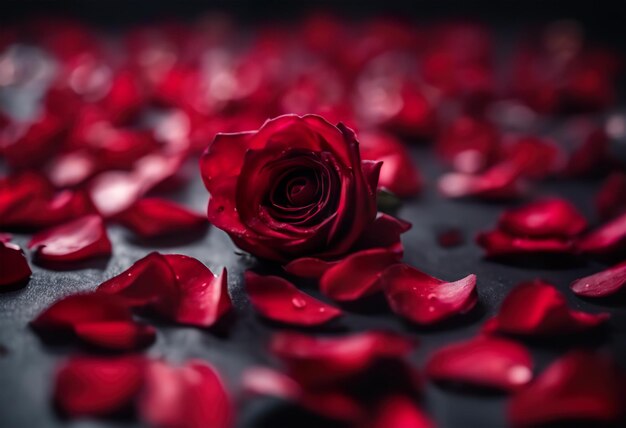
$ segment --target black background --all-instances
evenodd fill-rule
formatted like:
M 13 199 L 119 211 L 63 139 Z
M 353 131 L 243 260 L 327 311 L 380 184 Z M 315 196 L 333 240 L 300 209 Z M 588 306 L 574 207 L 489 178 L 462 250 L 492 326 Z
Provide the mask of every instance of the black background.
M 51 381 L 57 364 L 69 356 L 86 351 L 83 347 L 44 344 L 28 327 L 28 322 L 58 298 L 79 291 L 92 290 L 102 281 L 120 272 L 152 250 L 168 253 L 181 253 L 198 258 L 216 272 L 224 265 L 229 269 L 229 290 L 236 308 L 233 320 L 224 331 L 212 331 L 158 323 L 158 340 L 145 352 L 152 357 L 162 357 L 175 362 L 197 357 L 207 359 L 219 369 L 237 398 L 239 373 L 252 364 L 277 365 L 266 351 L 267 337 L 280 328 L 261 320 L 254 314 L 242 289 L 242 274 L 245 269 L 256 266 L 265 271 L 278 271 L 275 266 L 259 266 L 251 257 L 239 255 L 227 236 L 217 228 L 209 228 L 205 234 L 155 242 L 140 242 L 121 228 L 110 226 L 109 233 L 113 246 L 113 257 L 68 271 L 51 271 L 32 264 L 33 276 L 26 288 L 0 294 L 0 343 L 6 350 L 0 357 L 0 426 L 8 428 L 69 426 L 80 427 L 136 426 L 132 421 L 65 421 L 56 414 L 51 403 Z M 432 275 L 449 280 L 456 280 L 470 273 L 477 273 L 480 302 L 477 308 L 461 319 L 431 329 L 409 326 L 385 310 L 351 309 L 331 329 L 319 331 L 328 334 L 384 327 L 419 339 L 419 346 L 410 358 L 420 368 L 430 353 L 442 345 L 473 336 L 484 321 L 494 314 L 506 293 L 520 281 L 542 278 L 556 285 L 566 296 L 572 308 L 591 312 L 608 311 L 612 317 L 606 330 L 577 340 L 530 344 L 538 374 L 550 361 L 567 350 L 579 346 L 609 350 L 626 368 L 626 302 L 600 303 L 578 299 L 567 289 L 570 281 L 602 269 L 604 265 L 593 261 L 562 264 L 549 259 L 525 260 L 512 264 L 485 260 L 473 239 L 477 232 L 491 228 L 505 204 L 445 200 L 435 190 L 436 179 L 444 170 L 433 157 L 428 147 L 421 146 L 410 149 L 426 180 L 425 190 L 420 197 L 403 203 L 397 215 L 413 223 L 413 229 L 403 236 L 406 262 Z M 467 16 L 487 22 L 506 41 L 519 28 L 536 25 L 555 18 L 574 17 L 582 21 L 591 39 L 608 42 L 620 49 L 626 41 L 621 28 L 625 16 L 623 2 L 590 3 L 554 2 L 404 2 L 388 0 L 382 5 L 352 1 L 332 3 L 338 14 L 347 17 L 359 17 L 377 14 L 397 14 L 422 20 Z M 11 1 L 1 6 L 1 20 L 15 22 L 33 13 L 73 15 L 105 27 L 121 27 L 134 23 L 174 17 L 188 18 L 205 9 L 207 2 L 115 2 L 78 0 L 70 2 L 31 2 Z M 506 396 L 447 389 L 427 382 L 422 405 L 442 428 L 471 427 L 484 428 L 505 426 Z M 270 399 L 245 400 L 238 398 L 238 427 L 329 426 L 324 422 L 291 414 L 282 404 Z M 255 22 L 271 19 L 289 19 L 307 11 L 297 2 L 270 2 L 239 1 L 212 3 L 213 8 L 229 10 L 245 21 Z M 537 186 L 531 195 L 560 195 L 572 200 L 593 223 L 593 197 L 600 180 L 552 180 Z M 186 166 L 195 178 L 186 191 L 165 195 L 203 212 L 208 196 L 197 176 L 195 161 Z M 464 245 L 449 250 L 436 244 L 436 232 L 451 226 L 462 228 L 466 240 Z M 14 241 L 24 247 L 29 236 L 16 233 Z M 305 284 L 304 290 L 319 297 L 315 289 Z

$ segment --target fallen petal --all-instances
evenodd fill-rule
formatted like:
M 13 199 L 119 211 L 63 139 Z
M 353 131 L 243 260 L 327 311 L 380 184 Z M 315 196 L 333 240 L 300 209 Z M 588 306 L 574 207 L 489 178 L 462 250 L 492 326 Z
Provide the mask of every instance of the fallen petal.
M 412 400 L 407 397 L 401 396 L 392 396 L 385 399 L 377 409 L 372 421 L 364 425 L 370 428 L 435 428 L 434 424 L 428 417 Z
M 477 244 L 485 249 L 486 253 L 486 257 L 494 257 L 515 255 L 522 254 L 571 254 L 573 251 L 573 243 L 570 239 L 552 238 L 537 238 L 517 237 L 501 230 L 492 231 L 479 233 L 476 239 Z
M 18 284 L 25 283 L 30 277 L 32 273 L 24 253 L 19 246 L 9 242 L 0 240 L 0 259 L 2 262 L 2 274 L 0 277 L 0 287 L 11 286 Z
M 107 349 L 120 350 L 130 350 L 142 348 L 147 346 L 154 342 L 156 335 L 156 330 L 151 326 L 139 324 L 131 321 L 96 321 L 76 324 L 74 327 L 75 334 L 85 342 Z
M 571 290 L 577 295 L 587 297 L 603 297 L 615 294 L 621 290 L 626 284 L 626 261 L 607 269 L 592 275 L 575 280 L 570 286 Z
M 587 221 L 571 203 L 563 199 L 557 198 L 552 198 L 531 203 L 514 209 L 506 210 L 501 216 L 499 220 L 498 226 L 506 232 L 516 236 L 537 237 L 555 237 L 564 238 L 573 237 L 579 234 L 587 228 Z
M 302 257 L 304 258 L 295 259 L 284 266 L 285 271 L 295 276 L 307 278 L 321 278 L 324 273 L 337 262 L 329 262 L 319 259 L 311 257 Z
M 530 354 L 526 348 L 519 344 L 509 340 L 485 337 L 479 337 L 470 340 L 445 346 L 434 353 L 428 362 L 425 371 L 430 378 L 437 381 L 455 382 L 467 384 L 474 386 L 491 388 L 504 391 L 515 391 L 530 381 L 532 377 L 532 362 Z
M 308 326 L 315 326 L 323 324 L 341 315 L 341 311 L 300 291 L 287 280 L 274 276 L 263 276 L 247 271 L 245 275 L 246 289 L 252 304 L 261 315 L 271 320 L 293 325 Z
M 601 218 L 605 219 L 609 219 L 626 212 L 626 174 L 622 172 L 614 172 L 604 181 L 595 197 L 596 210 Z
M 476 275 L 471 274 L 464 278 L 454 282 L 448 282 L 435 278 L 407 265 L 403 264 L 390 267 L 381 276 L 382 287 L 388 302 L 393 312 L 402 317 L 419 324 L 432 324 L 459 314 L 465 313 L 472 309 L 477 302 L 476 283 Z
M 622 250 L 626 242 L 626 212 L 588 233 L 579 239 L 576 243 L 577 250 L 589 254 L 610 254 Z

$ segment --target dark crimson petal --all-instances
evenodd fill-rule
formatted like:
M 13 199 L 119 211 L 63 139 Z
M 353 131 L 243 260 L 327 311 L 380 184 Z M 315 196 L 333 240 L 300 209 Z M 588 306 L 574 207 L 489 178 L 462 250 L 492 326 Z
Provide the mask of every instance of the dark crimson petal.
M 132 321 L 132 315 L 124 300 L 116 296 L 112 296 L 96 293 L 89 294 L 76 294 L 68 296 L 59 300 L 53 304 L 43 312 L 31 323 L 33 327 L 40 331 L 46 332 L 73 331 L 76 325 L 86 323 L 90 323 L 106 321 L 123 321 L 128 322 Z
M 285 271 L 296 276 L 308 278 L 321 278 L 325 271 L 338 262 L 330 262 L 311 257 L 305 257 L 296 259 L 288 263 L 284 266 Z
M 593 254 L 608 254 L 620 251 L 626 243 L 626 212 L 612 220 L 593 230 L 582 237 L 576 242 L 576 249 L 584 253 Z
M 53 187 L 41 176 L 32 172 L 25 172 L 18 175 L 13 175 L 0 179 L 0 227 L 10 227 L 21 226 L 25 218 L 29 218 L 42 215 L 40 201 L 49 200 L 53 194 Z
M 403 252 L 403 247 L 401 241 L 401 235 L 407 231 L 412 227 L 411 223 L 407 222 L 384 213 L 379 213 L 374 221 L 363 233 L 359 240 L 355 245 L 354 250 L 360 250 L 372 248 L 386 248 L 392 250 L 401 256 Z
M 499 227 L 510 234 L 532 237 L 557 237 L 564 238 L 573 237 L 579 234 L 587 228 L 587 222 L 583 215 L 568 201 L 560 198 L 553 198 L 539 201 L 524 205 L 518 208 L 508 210 L 503 213 L 499 220 Z
M 623 289 L 626 284 L 626 261 L 612 267 L 592 275 L 575 280 L 570 286 L 571 290 L 577 295 L 587 297 L 605 297 L 616 293 Z
M 596 209 L 600 217 L 604 219 L 608 219 L 616 216 L 626 211 L 626 174 L 622 172 L 614 172 L 604 181 L 595 198 Z
M 439 381 L 455 382 L 507 391 L 515 391 L 529 382 L 532 377 L 532 361 L 530 353 L 524 346 L 509 340 L 485 337 L 479 337 L 466 341 L 448 345 L 436 351 L 430 358 L 425 369 L 426 374 L 432 379 Z
M 245 275 L 246 289 L 252 304 L 261 315 L 271 320 L 293 325 L 308 326 L 321 325 L 339 316 L 343 313 L 338 309 L 314 298 L 302 292 L 287 280 L 274 276 L 261 276 L 247 270 Z
M 243 388 L 248 394 L 273 396 L 295 403 L 312 412 L 331 419 L 354 422 L 363 418 L 363 411 L 358 403 L 345 394 L 333 390 L 311 391 L 305 389 L 297 382 L 288 376 L 272 369 L 260 367 L 247 368 L 242 377 Z
M 116 358 L 75 357 L 66 362 L 58 371 L 54 389 L 54 397 L 55 401 L 63 413 L 71 417 L 92 416 L 104 416 L 113 414 L 129 406 L 139 391 L 143 383 L 144 361 L 141 357 L 131 356 Z
M 0 264 L 2 268 L 2 275 L 0 275 L 0 287 L 10 286 L 26 282 L 30 277 L 32 273 L 27 260 L 23 252 L 19 246 L 8 242 L 9 238 L 6 242 L 0 239 Z
M 134 263 L 131 267 L 114 277 L 100 284 L 97 291 L 109 294 L 116 294 L 124 298 L 129 304 L 133 305 L 142 306 L 154 302 L 159 299 L 166 299 L 169 301 L 175 299 L 176 279 L 172 270 L 166 259 L 159 253 L 153 252 Z
M 215 276 L 204 264 L 193 258 L 182 255 L 164 255 L 165 259 L 176 277 L 176 299 L 170 300 L 163 294 L 157 304 L 157 310 L 165 314 L 175 321 L 181 323 L 205 327 L 212 326 L 226 313 L 233 307 L 228 293 L 227 282 L 227 272 L 225 268 L 219 276 Z
M 520 139 L 507 147 L 505 151 L 504 157 L 508 163 L 512 164 L 523 175 L 535 179 L 542 179 L 554 174 L 562 167 L 565 159 L 561 149 L 554 141 L 533 136 L 527 136 Z
M 512 290 L 504 300 L 497 316 L 485 325 L 485 330 L 489 332 L 496 332 L 524 336 L 555 336 L 579 333 L 585 332 L 597 327 L 604 323 L 610 316 L 606 313 L 593 314 L 569 309 L 565 298 L 554 286 L 539 280 L 523 283 Z
M 439 191 L 445 196 L 451 198 L 474 197 L 492 200 L 504 200 L 517 198 L 526 192 L 525 184 L 520 177 L 520 172 L 514 165 L 504 162 L 493 166 L 485 171 L 475 175 L 463 173 L 447 173 L 440 178 L 438 184 Z
M 122 212 L 130 207 L 145 194 L 147 190 L 145 185 L 137 175 L 132 173 L 121 171 L 107 171 L 97 176 L 91 181 L 89 190 L 91 198 L 99 213 L 105 217 L 111 217 Z
M 372 420 L 364 424 L 369 428 L 435 428 L 434 424 L 428 417 L 410 398 L 402 396 L 390 396 L 383 401 L 378 407 Z
M 149 238 L 182 232 L 194 230 L 206 224 L 206 217 L 195 213 L 173 202 L 157 198 L 145 198 L 138 201 L 129 208 L 115 217 L 120 223 L 142 237 Z
M 252 145 L 252 136 L 257 133 L 252 131 L 229 134 L 218 133 L 203 154 L 200 160 L 200 169 L 203 180 L 210 193 L 214 192 L 213 181 L 237 176 L 240 174 L 246 151 L 249 149 L 259 148 L 255 145 Z
M 569 175 L 576 176 L 582 176 L 590 174 L 600 169 L 608 161 L 609 141 L 608 135 L 603 129 L 599 128 L 590 132 L 587 130 L 588 135 L 584 137 L 582 143 L 571 153 L 564 171 Z
M 570 239 L 552 238 L 531 238 L 514 236 L 500 230 L 479 233 L 476 239 L 477 244 L 485 249 L 487 257 L 507 256 L 519 254 L 547 254 L 551 253 L 558 254 L 569 254 L 573 252 L 573 243 Z
M 76 262 L 100 256 L 107 256 L 111 254 L 111 245 L 102 218 L 96 215 L 89 215 L 42 232 L 34 235 L 27 247 L 36 249 L 36 256 L 40 261 L 55 262 Z
M 471 274 L 464 278 L 454 282 L 448 282 L 435 278 L 407 265 L 403 264 L 389 267 L 381 276 L 382 287 L 388 302 L 393 312 L 400 316 L 418 324 L 426 325 L 435 323 L 456 315 L 466 313 L 477 304 L 476 275 Z
M 404 145 L 391 134 L 381 133 L 362 133 L 359 138 L 361 155 L 364 160 L 382 161 L 383 163 L 378 181 L 378 187 L 387 189 L 398 197 L 409 197 L 417 195 L 421 189 L 421 178 L 417 168 L 413 163 L 407 150 Z
M 215 369 L 202 360 L 191 360 L 181 367 L 172 367 L 161 361 L 156 361 L 149 363 L 146 371 L 145 384 L 138 404 L 141 420 L 151 426 L 162 427 L 198 428 L 202 427 L 221 428 L 228 428 L 232 425 L 233 415 L 232 403 L 223 383 Z
M 593 426 L 593 422 L 617 422 L 624 411 L 624 390 L 623 375 L 611 359 L 606 356 L 585 351 L 572 351 L 554 362 L 533 382 L 513 396 L 508 408 L 509 421 L 515 426 L 536 426 L 545 423 L 583 421 Z
M 287 366 L 289 375 L 301 384 L 309 386 L 317 386 L 331 384 L 356 374 L 363 373 L 377 360 L 389 358 L 394 359 L 401 358 L 410 352 L 414 346 L 414 341 L 392 333 L 373 331 L 335 337 L 316 337 L 300 333 L 290 332 L 274 334 L 270 346 L 271 352 L 280 358 Z
M 341 260 L 326 270 L 320 280 L 320 290 L 327 296 L 338 301 L 353 301 L 381 290 L 379 282 L 380 276 L 384 270 L 393 264 L 398 263 L 400 258 L 396 253 L 386 249 L 372 249 L 354 253 Z
M 74 326 L 74 333 L 81 339 L 86 342 L 106 349 L 121 350 L 131 350 L 145 347 L 154 342 L 156 335 L 156 330 L 151 326 L 139 324 L 131 321 L 94 321 L 92 322 L 83 322 L 79 323 Z

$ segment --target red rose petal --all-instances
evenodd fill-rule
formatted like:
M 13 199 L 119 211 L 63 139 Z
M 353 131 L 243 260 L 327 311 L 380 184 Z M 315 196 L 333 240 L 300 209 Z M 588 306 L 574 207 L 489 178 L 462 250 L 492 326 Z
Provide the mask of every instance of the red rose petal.
M 573 351 L 555 361 L 533 382 L 514 396 L 509 404 L 508 413 L 509 419 L 514 426 L 535 426 L 548 423 L 559 422 L 585 421 L 593 426 L 593 422 L 616 422 L 624 412 L 624 399 L 623 376 L 613 362 L 607 357 L 585 351 Z
M 460 280 L 453 282 L 447 282 L 430 276 L 407 265 L 396 265 L 387 269 L 381 277 L 382 287 L 392 311 L 402 317 L 419 324 L 433 324 L 455 315 L 465 313 L 472 309 L 477 302 L 476 283 L 476 275 L 471 274 Z
M 515 165 L 515 168 L 524 176 L 535 179 L 542 179 L 554 174 L 561 168 L 564 162 L 564 155 L 559 147 L 554 141 L 533 136 L 525 136 L 506 147 L 504 157 L 508 163 Z
M 609 144 L 609 137 L 603 129 L 599 128 L 589 131 L 580 129 L 575 131 L 579 133 L 584 132 L 588 132 L 581 144 L 571 153 L 564 171 L 569 175 L 574 176 L 584 176 L 592 173 L 600 169 L 606 162 L 608 158 Z
M 626 243 L 626 213 L 624 213 L 588 233 L 579 239 L 576 243 L 576 248 L 583 253 L 594 254 L 608 254 L 621 251 Z
M 392 396 L 385 399 L 378 408 L 372 420 L 364 426 L 371 428 L 435 428 L 434 424 L 428 417 L 412 400 L 407 397 L 401 396 Z
M 428 362 L 425 370 L 427 375 L 433 380 L 459 382 L 475 386 L 492 388 L 505 391 L 515 391 L 530 381 L 532 377 L 532 362 L 531 355 L 525 347 L 513 341 L 486 337 L 479 337 L 464 342 L 448 345 L 438 350 L 433 354 Z
M 130 304 L 136 306 L 143 306 L 154 302 L 160 298 L 172 299 L 175 292 L 175 287 L 176 279 L 170 266 L 164 256 L 158 253 L 154 252 L 134 263 L 131 267 L 114 277 L 100 284 L 97 291 L 109 294 L 116 294 L 122 297 Z
M 181 367 L 172 367 L 162 362 L 156 361 L 149 364 L 146 372 L 145 385 L 138 405 L 141 419 L 150 426 L 190 428 L 200 427 L 223 428 L 228 428 L 232 425 L 233 412 L 230 398 L 216 370 L 205 362 L 200 360 L 191 360 Z
M 90 188 L 90 196 L 99 213 L 105 217 L 111 217 L 122 212 L 130 207 L 146 193 L 146 186 L 135 174 L 119 171 L 108 171 L 97 176 L 91 181 Z
M 414 345 L 414 341 L 398 335 L 384 332 L 371 331 L 335 337 L 317 337 L 295 332 L 278 333 L 273 336 L 270 347 L 272 352 L 282 360 L 287 366 L 288 374 L 304 386 L 315 386 L 333 384 L 353 375 L 365 372 L 375 361 L 388 358 L 401 358 L 410 352 Z
M 372 249 L 354 253 L 341 260 L 326 270 L 320 280 L 320 290 L 327 296 L 338 301 L 353 301 L 371 294 L 380 291 L 379 278 L 383 271 L 391 265 L 399 262 L 398 254 L 386 249 Z
M 27 172 L 17 175 L 10 176 L 0 179 L 0 226 L 4 228 L 9 227 L 23 226 L 24 218 L 31 218 L 34 216 L 42 216 L 40 201 L 49 200 L 53 194 L 53 187 L 41 176 L 32 172 Z
M 110 358 L 75 357 L 66 362 L 57 373 L 54 394 L 55 401 L 63 412 L 70 417 L 91 416 L 104 416 L 112 414 L 129 406 L 141 387 L 143 381 L 144 361 L 141 357 L 132 357 Z
M 577 295 L 587 297 L 603 297 L 615 294 L 625 287 L 626 283 L 626 261 L 597 273 L 575 280 L 570 286 L 571 290 Z
M 290 377 L 272 369 L 260 367 L 254 367 L 246 370 L 242 376 L 243 389 L 248 393 L 258 395 L 266 395 L 280 398 L 295 403 L 316 414 L 335 420 L 355 422 L 363 417 L 363 411 L 360 405 L 347 395 L 333 390 L 310 391 L 305 389 Z
M 204 327 L 212 326 L 226 313 L 233 307 L 228 293 L 227 282 L 227 272 L 225 268 L 219 276 L 215 276 L 205 265 L 193 258 L 182 255 L 164 255 L 165 259 L 170 266 L 177 280 L 176 297 L 174 301 L 162 300 L 157 305 L 159 311 L 168 314 L 170 318 L 177 322 Z
M 498 314 L 484 326 L 487 332 L 496 332 L 524 336 L 555 336 L 586 332 L 601 325 L 608 319 L 609 315 L 605 313 L 593 314 L 569 309 L 564 296 L 553 286 L 539 280 L 523 283 L 512 290 L 504 300 Z
M 320 259 L 309 257 L 304 257 L 291 261 L 284 266 L 285 271 L 293 275 L 306 278 L 321 278 L 325 271 L 338 262 L 328 262 Z
M 323 324 L 341 315 L 341 311 L 300 291 L 287 280 L 274 276 L 263 276 L 247 271 L 245 275 L 246 289 L 252 304 L 261 315 L 271 320 L 293 325 L 308 326 L 315 326 Z
M 392 135 L 383 133 L 366 133 L 360 135 L 359 141 L 362 159 L 366 160 L 381 161 L 383 162 L 378 181 L 379 188 L 385 188 L 394 194 L 399 197 L 409 197 L 417 195 L 421 188 L 421 179 L 417 168 L 412 161 L 410 155 L 404 145 Z
M 477 244 L 485 249 L 487 257 L 507 256 L 521 254 L 547 254 L 551 253 L 558 254 L 569 254 L 573 252 L 574 247 L 573 243 L 570 239 L 552 238 L 531 238 L 514 236 L 500 230 L 479 233 L 476 239 Z
M 604 181 L 595 198 L 596 209 L 600 217 L 604 219 L 608 219 L 616 216 L 626 211 L 626 174 L 621 172 L 614 172 Z
M 2 268 L 2 274 L 0 277 L 0 287 L 12 286 L 17 284 L 24 283 L 29 279 L 32 273 L 27 260 L 23 252 L 20 247 L 7 241 L 0 240 L 0 261 Z
M 36 249 L 36 257 L 40 260 L 50 262 L 76 262 L 100 256 L 107 256 L 111 254 L 111 245 L 102 218 L 96 215 L 89 215 L 42 232 L 34 235 L 27 247 Z
M 207 223 L 206 217 L 195 213 L 173 202 L 157 198 L 145 198 L 138 201 L 128 209 L 116 216 L 116 220 L 140 236 L 145 238 L 149 238 L 182 232 L 194 230 Z
M 74 330 L 75 334 L 84 341 L 97 346 L 108 349 L 121 350 L 131 350 L 144 347 L 154 342 L 156 334 L 156 330 L 151 326 L 139 324 L 131 321 L 96 321 L 94 322 L 84 322 L 75 325 Z
M 438 186 L 440 192 L 445 196 L 451 198 L 474 197 L 485 199 L 492 199 L 497 200 L 517 198 L 525 192 L 524 182 L 520 178 L 520 171 L 512 165 L 508 163 L 501 163 L 493 166 L 480 174 L 474 175 L 463 173 L 449 173 L 444 175 L 439 179 Z
M 555 198 L 538 201 L 517 208 L 508 210 L 503 213 L 499 220 L 498 226 L 505 231 L 513 235 L 518 235 L 532 237 L 559 237 L 564 238 L 576 236 L 586 229 L 587 225 L 587 221 L 571 203 L 563 199 Z
M 353 249 L 360 250 L 375 248 L 386 248 L 392 250 L 401 256 L 403 252 L 403 247 L 401 241 L 401 235 L 406 232 L 412 227 L 411 223 L 384 213 L 379 213 L 374 221 L 364 232 Z

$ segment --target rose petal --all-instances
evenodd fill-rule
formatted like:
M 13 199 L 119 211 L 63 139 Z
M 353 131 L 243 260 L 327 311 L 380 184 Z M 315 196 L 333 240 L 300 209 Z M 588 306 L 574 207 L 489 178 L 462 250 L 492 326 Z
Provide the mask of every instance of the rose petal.
M 141 357 L 130 356 L 132 357 L 109 358 L 75 357 L 67 361 L 58 371 L 54 391 L 55 401 L 63 412 L 70 417 L 91 416 L 103 416 L 113 414 L 129 406 L 141 387 L 143 381 L 144 361 Z
M 97 346 L 108 349 L 121 350 L 130 350 L 142 348 L 147 346 L 154 342 L 156 334 L 156 330 L 151 326 L 144 325 L 129 321 L 96 321 L 92 322 L 82 322 L 75 325 L 74 330 L 75 334 L 84 341 Z
M 325 271 L 338 262 L 328 262 L 320 259 L 309 257 L 304 257 L 302 258 L 296 259 L 288 263 L 284 267 L 285 271 L 293 275 L 306 278 L 321 278 Z
M 516 236 L 539 237 L 551 237 L 564 238 L 573 237 L 579 234 L 587 228 L 587 221 L 571 203 L 563 199 L 557 198 L 552 198 L 538 201 L 513 209 L 508 210 L 503 213 L 499 220 L 498 226 L 506 232 Z
M 554 174 L 561 169 L 565 159 L 561 149 L 554 141 L 534 136 L 526 136 L 507 146 L 504 155 L 505 161 L 516 166 L 514 167 L 524 176 L 535 179 L 542 179 Z
M 196 427 L 228 428 L 232 425 L 233 414 L 231 400 L 216 370 L 205 362 L 200 360 L 191 360 L 181 367 L 172 367 L 160 361 L 151 362 L 147 368 L 144 388 L 138 404 L 141 419 L 150 426 L 191 428 Z
M 574 176 L 585 176 L 597 171 L 605 164 L 608 158 L 609 139 L 604 129 L 599 128 L 590 131 L 586 129 L 587 135 L 583 139 L 580 145 L 571 153 L 565 168 L 566 175 Z
M 172 270 L 166 259 L 159 253 L 153 252 L 134 263 L 131 267 L 114 277 L 100 284 L 97 291 L 109 294 L 116 294 L 124 298 L 130 305 L 137 306 L 143 306 L 165 298 L 169 300 L 174 299 L 176 284 L 176 279 Z
M 520 178 L 520 171 L 516 169 L 513 165 L 504 162 L 495 165 L 480 174 L 474 175 L 463 173 L 451 173 L 445 174 L 439 179 L 438 186 L 440 192 L 445 196 L 451 198 L 474 197 L 491 200 L 503 200 L 516 198 L 522 195 L 525 191 L 525 187 L 524 183 Z
M 432 379 L 439 381 L 458 382 L 480 387 L 492 388 L 505 391 L 515 391 L 530 381 L 532 377 L 532 362 L 530 354 L 526 348 L 513 341 L 486 337 L 479 337 L 470 340 L 445 346 L 434 353 L 429 360 L 426 367 L 426 374 Z
M 354 253 L 341 260 L 326 270 L 320 280 L 320 290 L 327 296 L 338 301 L 353 301 L 371 294 L 380 291 L 379 279 L 384 270 L 393 264 L 398 263 L 399 259 L 398 254 L 386 249 L 372 249 Z
M 207 223 L 206 218 L 187 209 L 173 202 L 156 198 L 145 198 L 138 201 L 128 209 L 116 216 L 116 220 L 143 238 L 149 238 L 182 232 L 195 230 Z
M 293 325 L 308 326 L 314 326 L 323 324 L 342 315 L 341 311 L 300 291 L 292 284 L 286 280 L 275 276 L 263 276 L 247 271 L 245 275 L 246 289 L 252 304 L 261 315 L 271 320 Z
M 390 134 L 380 133 L 366 133 L 360 135 L 360 148 L 362 159 L 367 160 L 382 161 L 383 163 L 378 182 L 378 187 L 387 189 L 398 197 L 409 197 L 417 195 L 421 189 L 421 178 L 416 166 L 413 163 L 408 152 L 403 144 Z
M 621 290 L 626 284 L 626 261 L 597 273 L 576 280 L 570 284 L 570 288 L 576 295 L 587 297 L 603 297 L 615 294 Z
M 401 241 L 401 235 L 407 231 L 412 227 L 411 223 L 394 217 L 384 213 L 379 213 L 374 221 L 364 232 L 353 249 L 362 250 L 372 248 L 386 248 L 396 252 L 400 257 L 403 252 L 403 247 Z
M 614 172 L 604 181 L 595 197 L 596 210 L 601 218 L 608 219 L 615 217 L 624 212 L 626 212 L 626 174 L 621 172 Z
M 107 256 L 111 254 L 111 245 L 102 218 L 96 215 L 89 215 L 42 232 L 34 235 L 27 247 L 35 249 L 38 260 L 49 262 L 75 262 L 101 256 Z
M 574 248 L 573 241 L 569 239 L 553 238 L 531 238 L 514 236 L 500 230 L 479 233 L 476 238 L 477 244 L 485 249 L 486 253 L 486 257 L 491 257 L 508 256 L 522 254 L 571 254 Z
M 208 327 L 213 325 L 233 307 L 228 293 L 227 280 L 227 272 L 225 267 L 219 276 L 215 276 L 205 265 L 193 258 L 182 255 L 164 255 L 165 259 L 170 266 L 176 278 L 176 297 L 174 301 L 164 300 L 160 301 L 157 308 L 160 312 L 168 314 L 170 319 L 180 323 L 204 327 Z M 167 296 L 159 296 L 163 299 Z
M 335 420 L 355 422 L 363 417 L 363 411 L 360 405 L 347 395 L 333 390 L 311 391 L 304 389 L 294 380 L 288 376 L 269 368 L 253 367 L 246 370 L 242 376 L 243 389 L 248 393 L 258 395 L 266 395 L 280 398 L 295 403 L 316 414 Z
M 623 398 L 623 376 L 613 362 L 605 356 L 584 351 L 572 351 L 554 362 L 533 382 L 513 397 L 508 408 L 509 421 L 515 426 L 536 426 L 540 424 L 559 422 L 570 422 L 578 420 L 593 424 L 593 422 L 617 422 L 624 411 Z
M 459 172 L 470 173 L 476 173 L 494 160 L 499 150 L 500 137 L 497 129 L 491 123 L 468 116 L 460 116 L 451 125 L 445 128 L 443 134 L 437 140 L 436 149 L 438 154 L 445 160 L 454 165 Z
M 435 428 L 434 424 L 428 417 L 412 400 L 407 397 L 401 396 L 392 396 L 385 399 L 378 407 L 372 420 L 364 426 L 371 428 Z
M 576 249 L 584 253 L 593 254 L 609 254 L 621 251 L 626 243 L 626 213 L 624 213 L 588 233 L 579 239 L 576 243 Z
M 460 280 L 453 282 L 447 282 L 430 276 L 407 265 L 396 265 L 387 269 L 381 277 L 382 287 L 390 307 L 396 314 L 413 322 L 426 325 L 435 323 L 456 315 L 465 313 L 472 309 L 477 302 L 476 283 L 476 275 L 471 274 Z
M 539 280 L 522 283 L 512 290 L 504 300 L 498 315 L 485 325 L 485 330 L 489 332 L 495 332 L 532 337 L 556 336 L 586 332 L 603 324 L 610 316 L 606 313 L 593 314 L 569 309 L 565 298 L 554 286 Z
M 32 273 L 27 260 L 23 252 L 20 247 L 7 241 L 0 240 L 0 258 L 2 265 L 2 274 L 0 277 L 0 287 L 13 286 L 17 284 L 26 283 Z
M 414 345 L 414 341 L 395 334 L 384 332 L 371 331 L 336 337 L 316 337 L 299 333 L 278 333 L 273 336 L 270 346 L 271 352 L 280 358 L 287 366 L 288 374 L 299 383 L 308 387 L 334 384 L 356 374 L 362 374 L 377 361 L 384 359 L 397 359 L 401 358 L 410 352 Z

